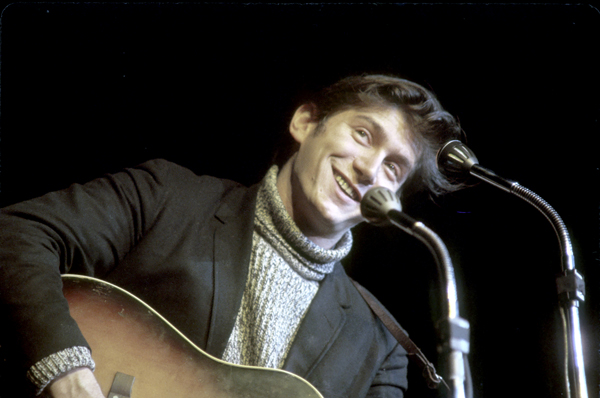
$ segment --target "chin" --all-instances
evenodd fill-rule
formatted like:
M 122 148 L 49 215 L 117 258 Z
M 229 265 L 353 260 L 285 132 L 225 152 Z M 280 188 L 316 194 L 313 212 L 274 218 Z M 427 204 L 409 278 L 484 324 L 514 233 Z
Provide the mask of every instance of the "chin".
M 360 223 L 363 219 L 360 210 L 360 204 L 355 205 L 347 203 L 341 204 L 331 200 L 320 200 L 317 206 L 313 206 L 314 212 L 312 213 L 321 219 L 321 225 L 326 226 L 328 230 L 337 232 L 347 230 Z
M 338 210 L 338 212 L 328 214 L 324 216 L 325 221 L 330 227 L 332 231 L 344 231 L 348 230 L 361 222 L 364 219 L 360 216 L 351 216 L 347 213 L 340 214 Z

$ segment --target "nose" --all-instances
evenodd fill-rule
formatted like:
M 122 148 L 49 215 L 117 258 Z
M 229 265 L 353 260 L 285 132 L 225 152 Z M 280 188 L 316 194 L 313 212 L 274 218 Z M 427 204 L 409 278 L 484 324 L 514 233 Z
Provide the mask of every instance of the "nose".
M 364 156 L 355 158 L 353 163 L 353 167 L 356 173 L 358 182 L 361 184 L 368 186 L 373 185 L 375 182 L 379 166 L 379 160 L 374 156 Z

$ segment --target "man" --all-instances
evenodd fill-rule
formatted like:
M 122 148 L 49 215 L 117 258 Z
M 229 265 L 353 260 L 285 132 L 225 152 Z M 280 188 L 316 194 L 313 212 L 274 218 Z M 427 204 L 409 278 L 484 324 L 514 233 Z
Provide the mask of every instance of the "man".
M 362 221 L 360 199 L 372 187 L 383 186 L 399 193 L 426 188 L 435 194 L 454 189 L 435 168 L 435 151 L 448 140 L 460 137 L 459 126 L 426 89 L 403 79 L 376 75 L 351 77 L 334 84 L 297 109 L 288 128 L 298 150 L 280 167 L 271 168 L 261 183 L 248 188 L 227 180 L 197 176 L 188 170 L 162 160 L 151 161 L 131 169 L 3 209 L 0 221 L 0 272 L 3 312 L 11 325 L 5 338 L 19 348 L 15 354 L 37 393 L 46 392 L 55 397 L 102 397 L 92 372 L 94 365 L 87 342 L 70 316 L 61 291 L 60 273 L 73 272 L 103 278 L 136 294 L 163 315 L 185 335 L 208 353 L 233 363 L 287 369 L 310 381 L 326 397 L 402 396 L 406 387 L 406 353 L 373 315 L 344 272 L 340 262 L 352 246 L 351 228 Z

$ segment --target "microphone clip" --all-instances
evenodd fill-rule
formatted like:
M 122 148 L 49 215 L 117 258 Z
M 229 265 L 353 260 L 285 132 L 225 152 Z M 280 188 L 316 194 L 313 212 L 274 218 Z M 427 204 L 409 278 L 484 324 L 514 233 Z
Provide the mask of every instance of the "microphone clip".
M 581 301 L 585 301 L 585 283 L 583 277 L 574 269 L 568 269 L 557 276 L 556 282 L 560 303 L 566 303 L 577 300 Z

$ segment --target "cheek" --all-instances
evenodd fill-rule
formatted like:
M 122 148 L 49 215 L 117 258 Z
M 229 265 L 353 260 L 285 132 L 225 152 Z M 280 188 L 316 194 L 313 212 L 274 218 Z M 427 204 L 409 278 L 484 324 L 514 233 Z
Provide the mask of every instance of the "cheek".
M 362 145 L 355 141 L 351 136 L 347 135 L 341 135 L 329 144 L 331 144 L 332 151 L 336 151 L 340 153 L 340 154 L 355 155 L 362 151 L 366 150 Z
M 330 158 L 345 159 L 357 157 L 359 152 L 358 144 L 352 139 L 342 134 L 331 134 L 325 139 L 318 137 L 305 141 L 304 145 L 298 153 L 296 161 L 296 168 L 299 173 L 305 174 L 309 174 L 312 181 L 315 181 L 317 174 L 327 173 L 329 169 L 329 162 Z
M 402 185 L 402 184 L 391 180 L 385 171 L 380 171 L 379 177 L 376 185 L 389 189 L 393 192 L 395 193 L 399 190 Z

